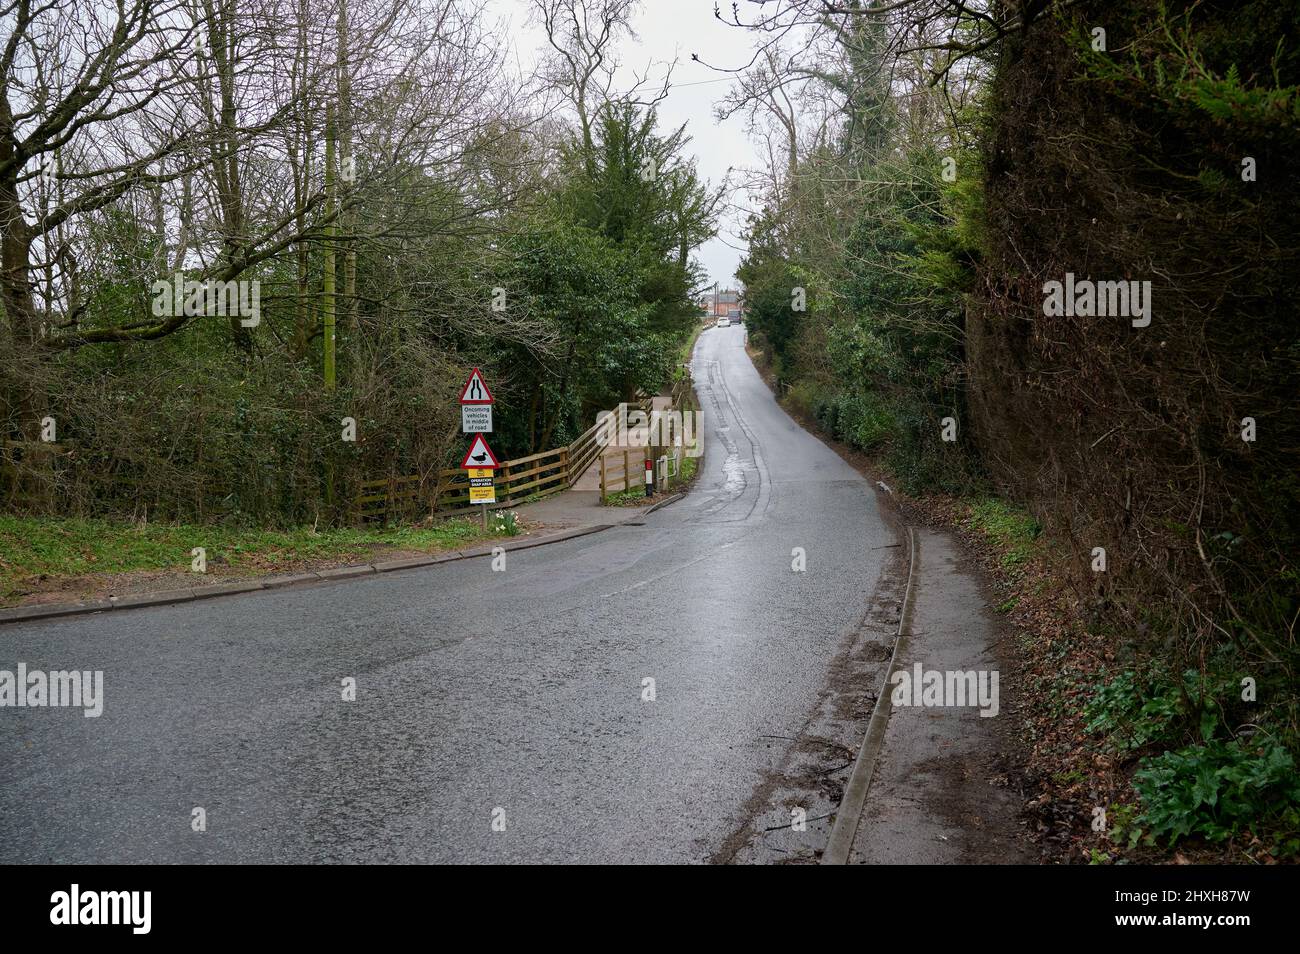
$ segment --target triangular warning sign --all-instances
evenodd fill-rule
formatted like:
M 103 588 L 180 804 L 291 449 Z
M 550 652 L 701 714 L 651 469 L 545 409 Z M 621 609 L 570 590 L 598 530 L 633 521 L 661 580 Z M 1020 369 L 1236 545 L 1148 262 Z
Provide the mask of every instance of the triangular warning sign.
M 474 439 L 461 465 L 462 468 L 495 468 L 499 466 L 499 462 L 481 434 L 475 434 Z
M 484 380 L 479 369 L 475 366 L 463 389 L 460 398 L 460 404 L 493 404 L 493 397 Z

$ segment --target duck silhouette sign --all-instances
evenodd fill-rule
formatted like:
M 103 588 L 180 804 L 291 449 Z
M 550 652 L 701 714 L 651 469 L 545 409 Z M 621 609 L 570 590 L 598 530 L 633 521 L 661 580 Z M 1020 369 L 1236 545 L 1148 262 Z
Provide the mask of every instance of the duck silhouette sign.
M 462 462 L 461 468 L 468 469 L 496 468 L 500 466 L 498 459 L 486 442 L 482 434 L 475 434 L 474 439 Z

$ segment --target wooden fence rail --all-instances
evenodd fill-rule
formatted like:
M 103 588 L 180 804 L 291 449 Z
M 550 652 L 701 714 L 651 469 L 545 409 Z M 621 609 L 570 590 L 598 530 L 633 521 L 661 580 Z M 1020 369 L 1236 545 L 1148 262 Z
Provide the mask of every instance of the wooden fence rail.
M 629 490 L 636 486 L 645 486 L 645 472 L 644 461 L 646 452 L 646 448 L 623 448 L 621 459 L 618 455 L 601 455 L 600 460 L 600 498 L 603 503 L 611 494 Z
M 570 488 L 601 455 L 600 428 L 626 426 L 626 405 L 621 405 L 612 422 L 599 421 L 568 445 L 506 461 L 494 470 L 493 482 L 498 506 L 526 498 L 539 498 Z M 476 512 L 481 505 L 469 505 L 469 479 L 465 469 L 453 468 L 422 475 L 412 475 L 362 481 L 353 500 L 353 512 L 362 519 L 384 518 L 399 513 L 421 510 L 441 516 L 452 516 Z M 650 400 L 644 399 L 631 406 L 649 414 Z

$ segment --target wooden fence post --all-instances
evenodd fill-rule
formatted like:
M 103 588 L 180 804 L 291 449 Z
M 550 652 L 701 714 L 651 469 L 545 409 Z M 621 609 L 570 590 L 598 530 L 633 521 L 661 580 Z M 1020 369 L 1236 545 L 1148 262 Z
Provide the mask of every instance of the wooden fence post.
M 605 503 L 607 496 L 606 468 L 606 459 L 603 453 L 599 456 L 600 466 L 600 498 L 602 505 Z
M 629 456 L 629 451 L 626 447 L 623 452 L 623 479 L 625 491 L 631 489 L 630 479 Z

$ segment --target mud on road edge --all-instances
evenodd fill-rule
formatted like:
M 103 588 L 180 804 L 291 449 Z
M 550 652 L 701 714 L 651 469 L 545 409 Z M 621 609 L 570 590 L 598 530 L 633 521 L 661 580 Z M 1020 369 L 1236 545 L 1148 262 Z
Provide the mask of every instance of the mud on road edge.
M 1021 805 L 1015 821 L 1022 827 L 1013 834 L 1024 847 L 1026 856 L 1039 857 L 1043 862 L 1064 861 L 1058 849 L 1036 840 L 1028 831 L 1037 819 L 1029 801 L 1038 793 L 1039 785 L 1028 769 L 1034 749 L 1024 734 L 1032 708 L 1025 687 L 1033 664 L 1019 650 L 1016 626 L 992 610 L 998 602 L 997 584 L 967 537 L 958 527 L 886 487 L 885 478 L 894 479 L 871 456 L 828 435 L 816 420 L 792 407 L 777 393 L 774 377 L 759 350 L 747 345 L 746 351 L 763 381 L 773 392 L 780 407 L 806 431 L 816 437 L 868 480 L 880 507 L 881 514 L 898 541 L 905 541 L 908 526 L 919 526 L 948 535 L 960 556 L 963 567 L 976 582 L 979 594 L 994 619 L 994 638 L 989 648 L 1005 678 L 1000 687 L 1001 707 L 1011 718 L 990 720 L 996 751 L 996 768 Z M 896 577 L 895 561 L 891 561 L 885 575 Z M 869 790 L 862 825 L 868 824 L 866 813 L 872 802 Z M 834 818 L 818 823 L 827 825 L 823 846 Z M 998 861 L 971 856 L 968 862 Z M 865 732 L 869 711 L 864 718 L 860 729 Z M 905 580 L 906 563 L 901 568 Z
M 891 545 L 893 551 L 858 620 L 840 635 L 838 649 L 828 671 L 828 677 L 804 723 L 751 739 L 756 761 L 764 765 L 762 779 L 745 804 L 730 836 L 709 860 L 716 864 L 746 863 L 817 864 L 828 841 L 842 796 L 879 695 L 883 692 L 901 610 L 908 569 L 905 547 Z M 886 517 L 897 538 L 899 528 L 895 517 Z

